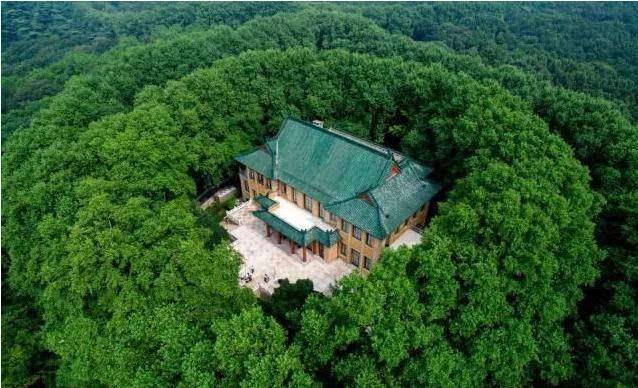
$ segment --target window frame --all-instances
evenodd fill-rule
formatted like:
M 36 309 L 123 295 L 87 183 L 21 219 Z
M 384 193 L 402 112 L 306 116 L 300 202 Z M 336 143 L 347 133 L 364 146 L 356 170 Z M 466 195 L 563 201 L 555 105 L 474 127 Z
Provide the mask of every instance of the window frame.
M 365 241 L 366 245 L 372 247 L 373 245 L 373 237 L 369 234 L 371 233 L 366 232 L 366 237 Z
M 342 256 L 347 257 L 348 249 L 347 245 L 345 243 L 341 242 L 340 243 L 340 247 L 339 252 Z
M 360 267 L 361 256 L 360 252 L 356 250 L 353 248 L 351 248 L 351 250 L 350 263 L 358 268 Z M 355 257 L 356 259 L 356 264 L 355 261 Z M 356 256 L 355 254 L 356 252 Z
M 353 224 L 352 227 L 352 236 L 356 239 L 360 241 L 361 241 L 361 236 L 362 230 Z
M 370 269 L 371 271 L 372 261 L 368 256 L 367 256 L 363 256 L 363 264 L 365 269 L 369 271 Z
M 342 231 L 347 234 L 348 233 L 350 232 L 350 227 L 349 229 L 350 224 L 346 221 L 347 220 L 341 219 L 341 224 L 340 226 Z
M 304 194 L 304 209 L 310 212 L 312 212 L 313 205 L 312 201 L 313 202 L 312 198 L 306 194 Z M 309 204 L 308 202 L 309 200 Z
M 323 207 L 322 203 L 319 203 L 319 217 L 322 219 L 326 218 L 325 217 L 325 209 Z

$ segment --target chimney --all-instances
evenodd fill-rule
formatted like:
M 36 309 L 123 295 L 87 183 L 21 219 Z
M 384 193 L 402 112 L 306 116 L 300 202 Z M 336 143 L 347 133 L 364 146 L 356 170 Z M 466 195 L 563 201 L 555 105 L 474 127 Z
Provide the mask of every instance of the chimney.
M 319 127 L 323 128 L 323 126 L 324 122 L 320 120 L 315 119 L 315 120 L 312 121 L 312 124 Z

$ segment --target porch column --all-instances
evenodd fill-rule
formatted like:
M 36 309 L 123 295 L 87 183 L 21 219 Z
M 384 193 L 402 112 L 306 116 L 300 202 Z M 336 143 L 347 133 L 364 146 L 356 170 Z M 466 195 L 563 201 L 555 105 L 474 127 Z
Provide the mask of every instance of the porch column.
M 306 247 L 307 246 L 303 245 L 302 250 L 302 261 L 305 262 L 306 260 Z
M 266 225 L 266 231 L 267 237 L 271 237 L 271 230 L 269 225 Z
M 290 243 L 291 249 L 291 253 L 294 254 L 295 252 L 296 244 L 295 242 L 291 240 Z
M 277 232 L 278 242 L 278 244 L 281 244 L 282 240 L 282 236 L 281 232 Z

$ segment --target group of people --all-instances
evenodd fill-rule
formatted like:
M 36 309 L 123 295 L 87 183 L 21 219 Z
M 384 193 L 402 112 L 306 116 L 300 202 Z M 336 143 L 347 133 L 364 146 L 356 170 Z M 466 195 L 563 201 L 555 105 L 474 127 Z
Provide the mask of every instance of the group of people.
M 244 276 L 240 276 L 240 280 L 243 284 L 251 282 L 253 279 L 253 275 L 255 271 L 255 267 L 250 267 Z M 264 275 L 263 279 L 266 284 L 270 281 L 270 277 L 268 274 L 264 274 Z

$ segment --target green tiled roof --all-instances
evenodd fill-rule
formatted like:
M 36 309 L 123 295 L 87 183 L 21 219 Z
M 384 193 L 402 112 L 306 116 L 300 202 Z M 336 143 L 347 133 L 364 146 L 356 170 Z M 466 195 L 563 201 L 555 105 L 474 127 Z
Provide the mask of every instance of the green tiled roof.
M 276 202 L 265 196 L 259 195 L 255 197 L 255 201 L 265 209 L 269 209 L 270 207 L 276 203 Z
M 325 246 L 332 246 L 337 242 L 339 237 L 337 231 L 332 231 L 328 232 L 321 229 L 316 226 L 308 230 L 298 230 L 280 218 L 264 209 L 265 210 L 257 210 L 253 212 L 254 215 L 291 240 L 302 246 L 307 246 L 314 241 L 318 241 Z
M 427 179 L 432 170 L 395 151 L 336 130 L 323 128 L 298 120 L 286 119 L 278 133 L 263 146 L 236 157 L 238 161 L 270 178 L 279 180 L 305 193 L 322 203 L 325 209 L 381 239 L 387 236 L 409 216 L 432 198 L 441 189 L 439 185 Z M 392 174 L 393 165 L 399 170 L 399 174 Z
M 270 152 L 266 149 L 260 147 L 235 157 L 236 160 L 245 165 L 269 178 L 273 178 L 272 164 L 272 160 Z
M 280 232 L 289 239 L 301 245 L 304 241 L 304 235 L 305 233 L 298 230 L 293 227 L 273 214 L 265 210 L 257 210 L 252 213 L 257 217 L 272 227 L 276 230 Z

